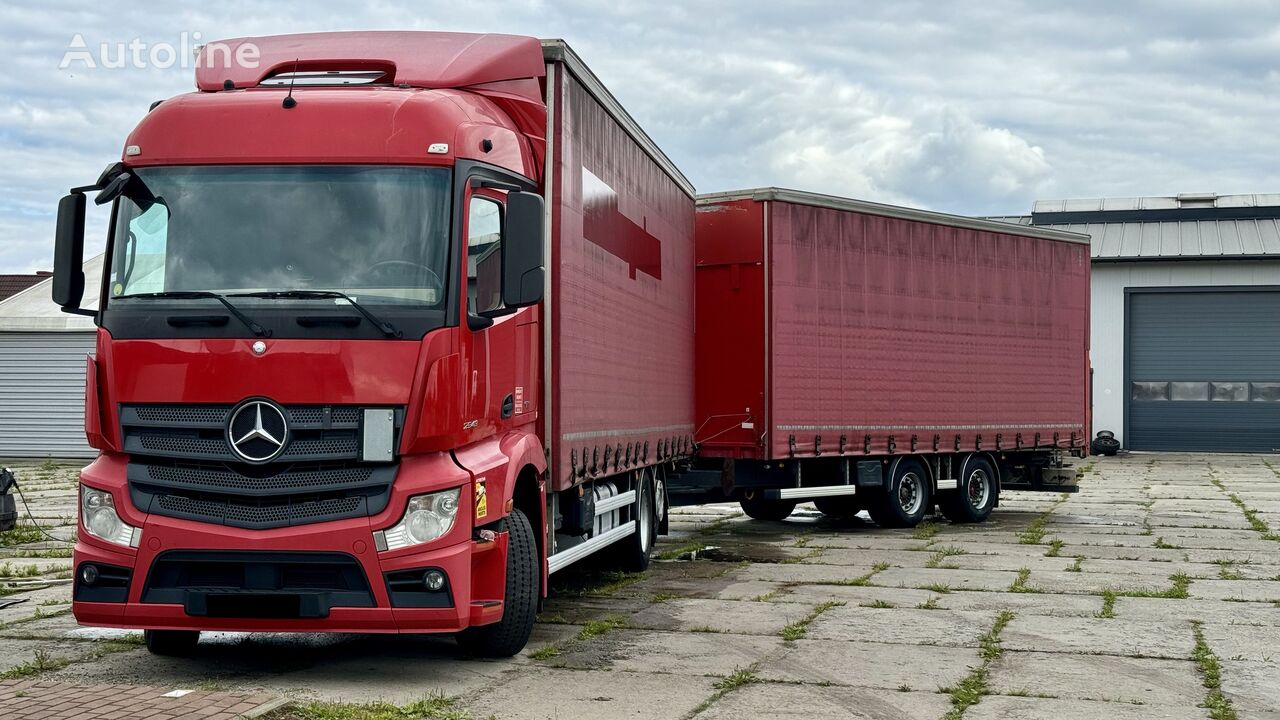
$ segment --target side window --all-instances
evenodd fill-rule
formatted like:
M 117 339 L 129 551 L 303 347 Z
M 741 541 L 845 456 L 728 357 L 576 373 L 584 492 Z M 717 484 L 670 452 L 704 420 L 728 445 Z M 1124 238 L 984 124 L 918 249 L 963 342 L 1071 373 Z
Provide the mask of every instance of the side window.
M 121 270 L 116 276 L 112 284 L 112 295 L 165 291 L 166 250 L 167 246 L 168 212 L 162 204 L 157 203 L 129 221 L 126 227 L 128 255 L 122 259 Z
M 502 271 L 502 206 L 495 200 L 479 196 L 470 198 L 467 237 L 468 307 L 472 313 L 491 312 L 503 308 L 501 291 Z

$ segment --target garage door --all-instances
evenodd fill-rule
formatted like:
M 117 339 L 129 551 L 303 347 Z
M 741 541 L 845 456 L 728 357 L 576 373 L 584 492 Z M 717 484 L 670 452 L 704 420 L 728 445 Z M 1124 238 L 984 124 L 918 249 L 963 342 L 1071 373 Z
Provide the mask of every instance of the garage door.
M 0 458 L 66 458 L 92 456 L 95 452 L 86 444 L 83 421 L 85 357 L 94 350 L 94 334 L 90 332 L 46 332 L 42 333 L 2 332 L 0 336 Z
M 1236 452 L 1269 452 L 1280 450 L 1280 291 L 1272 290 L 1216 288 L 1208 291 L 1130 291 L 1128 297 L 1127 354 L 1129 386 L 1126 439 L 1130 449 Z

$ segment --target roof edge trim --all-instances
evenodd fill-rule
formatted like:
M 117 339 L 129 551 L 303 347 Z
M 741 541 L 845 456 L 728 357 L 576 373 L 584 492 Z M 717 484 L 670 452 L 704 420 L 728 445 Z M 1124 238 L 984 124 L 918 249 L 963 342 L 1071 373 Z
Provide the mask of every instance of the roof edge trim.
M 1085 245 L 1091 244 L 1090 236 L 1078 233 L 1003 222 L 859 200 L 817 193 L 774 187 L 767 187 L 698 195 L 697 205 L 707 205 L 719 202 L 739 200 L 774 201 L 861 213 L 1004 234 L 1039 238 Z

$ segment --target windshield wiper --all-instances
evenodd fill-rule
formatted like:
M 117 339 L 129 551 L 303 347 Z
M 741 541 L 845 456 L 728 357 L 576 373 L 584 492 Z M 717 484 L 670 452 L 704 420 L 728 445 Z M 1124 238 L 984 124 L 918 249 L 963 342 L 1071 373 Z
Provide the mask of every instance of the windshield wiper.
M 223 294 L 207 291 L 163 291 L 119 296 L 115 299 L 135 298 L 174 299 L 214 299 L 218 301 L 233 315 L 257 336 L 268 337 L 272 336 L 272 331 L 265 328 L 254 321 L 233 305 Z
M 266 291 L 231 294 L 235 297 L 277 298 L 310 299 L 330 298 L 335 299 L 343 299 L 383 333 L 387 337 L 401 338 L 404 334 L 389 322 L 379 318 L 346 294 L 338 291 L 293 289 L 291 290 Z

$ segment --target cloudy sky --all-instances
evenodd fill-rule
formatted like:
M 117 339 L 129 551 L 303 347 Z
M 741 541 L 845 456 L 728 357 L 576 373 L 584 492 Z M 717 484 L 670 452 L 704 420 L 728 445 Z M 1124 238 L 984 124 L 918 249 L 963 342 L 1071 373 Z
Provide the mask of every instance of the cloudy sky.
M 184 32 L 208 41 L 224 37 L 342 29 L 428 29 L 506 32 L 567 39 L 702 192 L 773 184 L 966 214 L 1025 213 L 1036 198 L 1149 195 L 1193 191 L 1280 192 L 1280 4 L 1269 0 L 1083 0 L 1065 3 L 1006 0 L 971 2 L 827 0 L 672 2 L 442 2 L 237 0 L 120 4 L 50 0 L 0 10 L 0 273 L 44 269 L 50 265 L 54 207 L 67 188 L 93 181 L 106 163 L 119 157 L 124 137 L 153 101 L 192 89 L 192 69 L 58 67 L 77 32 L 95 55 L 101 43 L 180 43 Z M 101 217 L 91 220 L 90 250 L 102 247 Z

